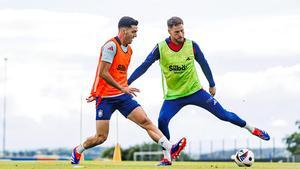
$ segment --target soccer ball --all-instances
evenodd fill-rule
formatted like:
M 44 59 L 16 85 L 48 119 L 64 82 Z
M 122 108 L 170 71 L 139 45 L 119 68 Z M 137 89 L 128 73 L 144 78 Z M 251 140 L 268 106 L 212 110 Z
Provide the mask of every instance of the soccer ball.
M 243 166 L 249 167 L 253 165 L 254 161 L 254 155 L 252 151 L 248 149 L 242 149 L 238 151 L 235 155 L 234 159 L 236 164 L 240 167 L 245 167 Z

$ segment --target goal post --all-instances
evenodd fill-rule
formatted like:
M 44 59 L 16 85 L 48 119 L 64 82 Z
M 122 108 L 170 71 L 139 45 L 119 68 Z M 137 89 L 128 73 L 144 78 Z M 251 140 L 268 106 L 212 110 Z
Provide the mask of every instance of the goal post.
M 139 156 L 142 162 L 143 160 L 144 162 L 144 156 L 148 156 L 150 157 L 157 156 L 161 157 L 159 156 L 163 156 L 163 155 L 162 151 L 141 151 L 139 152 L 134 152 L 133 157 L 134 161 L 137 161 Z

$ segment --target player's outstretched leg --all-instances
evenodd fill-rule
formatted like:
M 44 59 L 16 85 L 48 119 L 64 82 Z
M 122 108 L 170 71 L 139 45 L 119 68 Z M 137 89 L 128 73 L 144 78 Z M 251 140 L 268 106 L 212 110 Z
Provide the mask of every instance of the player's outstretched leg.
M 266 131 L 256 128 L 254 128 L 254 131 L 253 129 L 252 134 L 262 139 L 267 141 L 270 140 L 270 136 L 269 135 Z
M 241 119 L 239 116 L 232 112 L 225 110 L 217 100 L 213 98 L 210 94 L 203 90 L 200 90 L 200 91 L 191 96 L 192 103 L 201 107 L 207 110 L 220 119 L 224 121 L 227 121 L 233 124 L 246 129 L 251 133 L 256 136 L 264 140 L 269 141 L 270 137 L 267 132 L 251 126 L 252 125 L 247 124 L 245 120 Z
M 270 136 L 269 135 L 266 131 L 259 129 L 255 127 L 253 127 L 247 123 L 246 124 L 243 128 L 247 129 L 250 133 L 258 137 L 263 140 L 267 140 L 266 141 L 270 140 Z
M 87 149 L 88 149 L 103 143 L 107 138 L 109 129 L 109 120 L 97 120 L 96 123 L 96 133 L 95 135 L 88 138 L 84 143 L 80 145 L 75 147 L 72 151 L 71 159 L 71 163 L 72 165 L 76 165 L 80 163 L 81 154 Z

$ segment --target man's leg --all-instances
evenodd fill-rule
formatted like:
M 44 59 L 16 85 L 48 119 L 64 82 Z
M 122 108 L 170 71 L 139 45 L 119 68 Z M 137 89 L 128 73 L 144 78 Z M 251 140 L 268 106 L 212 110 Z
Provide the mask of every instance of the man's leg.
M 253 127 L 248 124 L 242 119 L 234 113 L 228 111 L 224 109 L 218 101 L 213 98 L 210 94 L 203 90 L 201 90 L 190 96 L 191 102 L 193 104 L 199 106 L 207 110 L 217 117 L 218 118 L 224 121 L 226 121 L 246 129 L 251 133 L 259 137 L 264 140 L 269 140 L 270 138 L 268 134 L 264 131 L 257 128 Z
M 170 142 L 162 133 L 152 122 L 147 116 L 143 109 L 140 106 L 136 108 L 126 117 L 137 124 L 146 130 L 151 138 L 156 142 L 167 150 L 171 154 L 171 158 L 177 158 L 185 146 L 186 144 L 186 139 L 184 138 L 181 139 L 177 144 L 173 145 Z
M 81 155 L 85 150 L 93 147 L 103 143 L 107 138 L 109 130 L 109 120 L 97 120 L 96 123 L 96 133 L 95 135 L 88 138 L 84 143 L 77 146 L 73 149 L 72 154 L 71 164 L 79 164 L 81 156 Z
M 83 143 L 83 147 L 86 149 L 88 149 L 103 143 L 104 142 L 105 142 L 108 136 L 109 130 L 109 120 L 97 120 L 96 123 L 96 133 L 95 135 L 90 137 Z
M 163 136 L 162 132 L 157 128 L 147 116 L 143 109 L 140 106 L 136 108 L 126 117 L 137 124 L 143 128 L 147 131 L 149 136 L 156 142 L 158 142 L 160 138 L 164 137 Z M 170 149 L 172 145 L 171 144 L 167 147 Z
M 156 142 L 167 150 L 168 150 L 170 158 L 174 158 L 178 157 L 180 152 L 182 151 L 186 144 L 186 139 L 182 138 L 180 141 L 173 145 L 170 142 L 161 132 L 152 122 L 147 116 L 146 114 L 139 104 L 134 100 L 132 96 L 128 95 L 123 95 L 122 97 L 122 101 L 118 104 L 117 108 L 121 113 L 123 115 L 127 118 L 134 122 L 146 130 L 150 137 Z
M 72 154 L 71 164 L 79 164 L 81 155 L 85 150 L 101 144 L 107 139 L 109 131 L 109 120 L 97 120 L 96 123 L 96 133 L 95 135 L 90 137 L 82 144 L 74 148 Z
M 170 121 L 184 105 L 180 100 L 165 100 L 163 103 L 162 108 L 161 108 L 158 120 L 158 126 L 159 128 L 169 141 L 170 139 L 170 135 L 168 126 Z M 167 162 L 172 160 L 169 158 L 169 152 L 163 148 L 162 153 L 163 151 L 163 159 L 161 160 L 161 164 L 163 164 Z
M 173 100 L 165 100 L 163 103 L 162 108 L 161 108 L 158 120 L 158 127 L 167 138 L 169 141 L 170 139 L 170 135 L 168 126 L 170 121 L 184 105 L 179 101 Z
M 90 137 L 82 144 L 78 146 L 73 149 L 72 154 L 71 164 L 79 164 L 81 153 L 87 149 L 91 148 L 95 146 L 103 143 L 107 138 L 109 131 L 109 121 L 113 112 L 115 111 L 115 108 L 111 100 L 112 99 L 101 99 L 97 98 L 96 101 L 96 133 L 95 135 Z

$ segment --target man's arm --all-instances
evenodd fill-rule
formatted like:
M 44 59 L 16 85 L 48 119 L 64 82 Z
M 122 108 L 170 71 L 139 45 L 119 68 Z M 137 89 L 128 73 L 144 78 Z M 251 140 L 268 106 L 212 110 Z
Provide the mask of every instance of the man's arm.
M 136 69 L 132 74 L 128 80 L 128 85 L 129 85 L 134 81 L 144 74 L 153 63 L 157 60 L 159 60 L 159 52 L 158 45 L 156 45 L 156 46 L 147 57 L 145 61 L 137 68 Z
M 120 86 L 120 84 L 116 82 L 109 72 L 110 66 L 111 68 L 111 63 L 105 62 L 106 61 L 101 61 L 100 72 L 99 71 L 99 76 L 103 79 L 110 85 L 119 90 L 122 91 L 122 86 Z
M 201 68 L 209 83 L 210 88 L 215 86 L 215 84 L 211 70 L 208 63 L 199 47 L 194 41 L 193 44 L 193 45 L 195 57 L 196 60 L 199 64 Z
M 103 61 L 101 63 L 99 76 L 103 79 L 110 85 L 123 92 L 124 93 L 131 94 L 135 95 L 135 92 L 139 92 L 139 90 L 135 88 L 124 87 L 120 86 L 120 84 L 116 82 L 114 78 L 113 78 L 109 72 L 110 66 L 111 68 L 111 63 Z
M 216 92 L 215 84 L 211 70 L 208 63 L 207 62 L 204 56 L 204 55 L 201 50 L 197 43 L 193 42 L 193 46 L 195 58 L 198 63 L 199 63 L 202 70 L 209 83 L 210 89 L 209 87 L 209 92 L 214 96 Z

